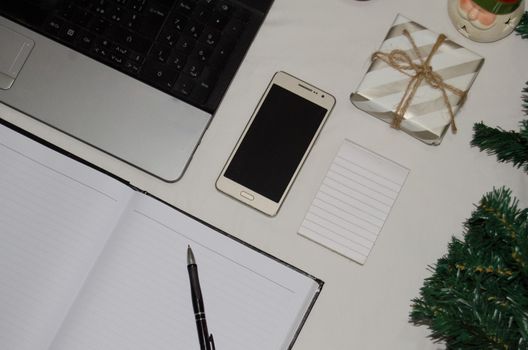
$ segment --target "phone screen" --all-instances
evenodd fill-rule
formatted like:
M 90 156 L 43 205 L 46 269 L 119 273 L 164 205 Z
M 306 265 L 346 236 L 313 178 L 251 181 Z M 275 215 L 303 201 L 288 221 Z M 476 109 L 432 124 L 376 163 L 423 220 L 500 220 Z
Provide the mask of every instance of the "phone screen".
M 225 172 L 224 176 L 273 201 L 279 202 L 313 138 L 324 119 L 326 113 L 326 109 L 291 92 L 280 86 L 273 84 L 270 89 L 246 134 Z

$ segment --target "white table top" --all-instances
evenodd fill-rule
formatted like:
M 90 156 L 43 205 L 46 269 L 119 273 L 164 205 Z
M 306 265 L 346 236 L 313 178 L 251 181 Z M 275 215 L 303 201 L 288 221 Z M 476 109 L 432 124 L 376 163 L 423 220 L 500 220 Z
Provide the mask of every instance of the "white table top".
M 424 327 L 416 327 L 408 322 L 411 299 L 417 296 L 425 278 L 431 273 L 426 268 L 446 252 L 451 235 L 462 236 L 462 225 L 484 193 L 504 185 L 511 188 L 523 207 L 528 206 L 528 176 L 510 165 L 498 163 L 495 158 L 470 147 L 473 123 L 483 120 L 488 125 L 517 130 L 522 119 L 521 91 L 528 78 L 528 71 L 525 66 L 528 55 L 528 41 L 514 35 L 494 43 L 480 45 L 459 35 L 447 17 L 447 1 L 398 0 L 356 1 L 352 0 L 276 0 L 268 16 L 183 178 L 175 184 L 164 183 L 0 104 L 0 116 L 128 180 L 135 185 L 216 226 L 324 280 L 325 286 L 293 349 L 315 350 L 326 349 L 390 349 L 423 350 L 444 348 L 427 338 L 428 330 Z M 368 66 L 370 56 L 379 46 L 398 12 L 484 56 L 486 61 L 469 94 L 467 102 L 457 116 L 458 134 L 447 133 L 442 144 L 438 147 L 426 145 L 355 108 L 349 101 L 349 94 L 355 90 Z M 255 105 L 273 74 L 279 70 L 284 70 L 333 94 L 337 100 L 336 106 L 278 215 L 271 219 L 215 190 L 214 182 L 243 129 Z M 409 168 L 410 174 L 365 265 L 359 265 L 298 235 L 297 230 L 338 148 L 346 138 Z

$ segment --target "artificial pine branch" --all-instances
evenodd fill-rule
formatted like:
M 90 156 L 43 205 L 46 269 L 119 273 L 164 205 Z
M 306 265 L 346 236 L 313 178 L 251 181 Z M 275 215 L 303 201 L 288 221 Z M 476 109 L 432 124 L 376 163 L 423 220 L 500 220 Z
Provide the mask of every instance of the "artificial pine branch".
M 521 19 L 521 20 L 515 30 L 519 36 L 520 35 L 523 39 L 527 39 L 528 37 L 528 11 L 526 11 Z
M 498 162 L 511 162 L 516 167 L 523 167 L 523 170 L 528 173 L 528 119 L 522 121 L 520 132 L 510 131 L 506 131 L 500 128 L 493 128 L 486 126 L 483 122 L 474 124 L 474 134 L 470 145 L 477 146 L 482 151 L 486 151 L 490 155 L 496 155 Z
M 519 210 L 517 200 L 511 198 L 511 191 L 503 188 L 490 192 L 484 196 L 469 220 L 465 224 L 464 240 L 453 238 L 448 248 L 448 254 L 443 257 L 432 267 L 433 275 L 426 279 L 420 291 L 420 297 L 413 300 L 411 321 L 418 325 L 427 325 L 432 331 L 431 337 L 436 340 L 445 342 L 448 349 L 481 350 L 491 349 L 512 350 L 528 350 L 528 209 Z
M 481 151 L 485 151 L 491 155 L 496 155 L 499 162 L 510 162 L 517 167 L 522 167 L 524 171 L 528 173 L 528 118 L 520 122 L 520 131 L 506 131 L 500 128 L 493 128 L 486 126 L 483 122 L 474 124 L 474 134 L 470 145 L 478 147 Z M 528 81 L 526 86 L 523 90 L 524 95 L 522 96 L 524 112 L 528 116 Z

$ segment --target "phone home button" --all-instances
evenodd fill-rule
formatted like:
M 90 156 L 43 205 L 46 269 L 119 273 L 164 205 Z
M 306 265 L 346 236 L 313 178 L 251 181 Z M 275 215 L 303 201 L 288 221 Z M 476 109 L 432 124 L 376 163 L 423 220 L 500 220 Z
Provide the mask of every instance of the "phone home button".
M 241 190 L 240 195 L 243 197 L 247 199 L 253 201 L 255 197 L 251 194 L 244 191 L 242 191 Z

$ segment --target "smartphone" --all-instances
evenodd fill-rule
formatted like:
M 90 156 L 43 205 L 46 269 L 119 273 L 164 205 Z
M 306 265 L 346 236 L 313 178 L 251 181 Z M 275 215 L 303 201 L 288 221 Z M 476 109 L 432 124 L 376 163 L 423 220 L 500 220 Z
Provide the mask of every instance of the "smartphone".
M 275 74 L 255 109 L 245 129 L 216 182 L 217 189 L 270 216 L 276 215 L 301 167 L 331 111 L 335 103 L 335 98 L 329 94 L 282 71 Z

